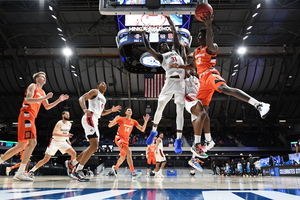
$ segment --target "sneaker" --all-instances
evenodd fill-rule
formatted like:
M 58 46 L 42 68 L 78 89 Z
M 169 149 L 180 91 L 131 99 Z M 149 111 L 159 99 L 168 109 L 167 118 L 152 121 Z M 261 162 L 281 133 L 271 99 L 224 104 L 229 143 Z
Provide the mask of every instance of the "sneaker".
M 213 148 L 215 144 L 216 143 L 212 140 L 209 142 L 207 142 L 208 146 L 207 144 L 206 150 L 209 150 Z
M 6 176 L 9 176 L 11 169 L 10 167 L 6 167 Z
M 163 178 L 162 174 L 161 174 L 158 172 L 156 172 L 154 176 L 156 178 Z
M 196 160 L 196 159 L 193 158 L 189 160 L 188 164 L 197 170 L 201 172 L 203 171 L 203 169 Z
M 191 147 L 191 152 L 197 156 L 198 157 L 203 158 L 207 158 L 208 156 L 205 152 L 206 147 L 205 146 L 201 146 L 201 144 L 199 143 L 195 144 Z
M 176 154 L 181 154 L 182 152 L 182 140 L 180 139 L 176 139 L 174 144 L 175 148 L 175 150 L 174 150 Z
M 135 180 L 142 175 L 142 172 L 134 171 L 132 174 L 132 180 Z
M 35 179 L 28 177 L 30 176 L 26 173 L 22 172 L 16 172 L 16 173 L 13 178 L 14 180 L 23 181 L 32 181 Z
M 157 131 L 151 131 L 149 136 L 146 141 L 147 146 L 148 145 L 151 145 L 153 143 L 154 137 L 156 137 L 158 133 Z
M 29 170 L 28 175 L 29 177 L 33 179 L 35 179 L 34 174 L 34 172 L 30 171 Z
M 70 160 L 66 160 L 65 163 L 65 168 L 66 166 L 68 176 L 70 176 L 70 174 L 71 174 L 74 167 L 74 165 L 70 164 L 73 162 Z
M 159 172 L 158 173 L 161 178 L 164 178 L 164 176 L 161 171 Z
M 87 178 L 86 177 L 83 172 L 84 171 L 80 170 L 78 171 L 73 173 L 76 178 L 77 176 L 77 180 L 81 182 L 88 182 L 91 180 Z
M 115 165 L 113 165 L 112 168 L 113 174 L 114 172 L 115 177 L 118 177 L 117 172 L 116 168 L 115 170 Z
M 259 102 L 261 103 L 255 105 L 256 109 L 258 110 L 260 114 L 262 119 L 265 119 L 268 114 L 269 114 L 270 108 L 270 104 L 262 102 Z

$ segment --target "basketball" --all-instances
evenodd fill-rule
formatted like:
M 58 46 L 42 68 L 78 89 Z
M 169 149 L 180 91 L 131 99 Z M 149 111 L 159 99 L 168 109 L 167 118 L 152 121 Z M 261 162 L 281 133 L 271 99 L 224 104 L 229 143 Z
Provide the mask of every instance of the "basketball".
M 212 15 L 213 13 L 213 9 L 211 5 L 206 3 L 201 3 L 203 4 L 200 4 L 196 7 L 195 12 L 195 16 L 197 20 L 203 22 L 203 20 L 201 18 L 207 15 Z

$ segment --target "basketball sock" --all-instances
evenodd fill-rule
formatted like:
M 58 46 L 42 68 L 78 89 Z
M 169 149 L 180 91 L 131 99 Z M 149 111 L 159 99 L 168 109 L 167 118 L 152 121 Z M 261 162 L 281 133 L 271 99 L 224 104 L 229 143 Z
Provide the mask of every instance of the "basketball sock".
M 177 139 L 181 139 L 182 135 L 182 132 L 177 132 Z
M 212 140 L 211 135 L 211 133 L 205 133 L 205 139 L 208 143 L 209 142 Z
M 129 166 L 131 172 L 134 172 L 134 166 Z
M 0 157 L 0 164 L 4 162 Z
M 31 170 L 28 171 L 33 172 L 34 172 L 38 169 L 34 166 Z
M 259 101 L 255 100 L 257 99 L 251 98 L 250 98 L 248 102 L 250 104 L 254 106 L 257 104 L 259 104 Z
M 71 164 L 75 166 L 77 163 L 78 165 L 78 161 L 75 159 L 71 161 Z
M 153 125 L 152 130 L 153 131 L 155 131 L 153 132 L 157 131 L 157 127 L 154 127 Z
M 79 164 L 76 169 L 76 173 L 77 172 L 83 169 L 84 165 Z
M 25 171 L 27 164 L 25 164 L 21 163 L 20 168 L 19 166 L 18 172 L 25 172 Z
M 199 135 L 194 135 L 194 144 L 201 143 L 201 136 Z
M 118 170 L 120 165 L 116 164 L 115 166 L 115 170 Z

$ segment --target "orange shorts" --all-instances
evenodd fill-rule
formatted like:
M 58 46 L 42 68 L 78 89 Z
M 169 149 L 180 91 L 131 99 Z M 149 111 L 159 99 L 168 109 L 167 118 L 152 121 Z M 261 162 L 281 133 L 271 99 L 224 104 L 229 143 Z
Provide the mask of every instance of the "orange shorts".
M 121 138 L 117 135 L 115 136 L 115 140 L 114 140 L 116 144 L 120 149 L 120 156 L 124 157 L 128 154 L 126 152 L 129 147 L 128 145 L 129 145 L 128 141 L 126 141 Z
M 22 112 L 19 114 L 18 121 L 18 141 L 26 142 L 30 139 L 36 139 L 36 133 L 35 118 L 32 118 L 28 112 Z
M 147 164 L 151 165 L 152 163 L 152 165 L 156 164 L 156 160 L 155 156 L 148 156 L 147 160 Z
M 226 81 L 222 78 L 217 70 L 202 75 L 200 79 L 199 78 L 200 86 L 199 90 L 197 94 L 197 98 L 201 101 L 203 105 L 209 105 L 212 99 L 212 97 L 214 93 L 214 91 L 217 91 L 221 93 L 222 92 L 218 90 L 218 87 L 223 84 L 226 84 Z

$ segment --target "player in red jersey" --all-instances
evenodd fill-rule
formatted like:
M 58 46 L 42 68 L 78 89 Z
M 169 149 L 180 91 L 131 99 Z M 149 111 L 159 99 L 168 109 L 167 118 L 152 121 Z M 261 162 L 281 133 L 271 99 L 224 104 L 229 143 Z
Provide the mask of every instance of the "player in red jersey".
M 5 153 L 0 159 L 0 164 L 7 160 L 17 153 L 25 149 L 24 152 L 20 167 L 13 178 L 14 180 L 25 181 L 33 181 L 34 179 L 30 177 L 25 171 L 26 166 L 33 151 L 37 143 L 36 138 L 36 132 L 35 119 L 37 116 L 42 103 L 46 111 L 54 107 L 61 102 L 68 99 L 70 97 L 67 95 L 62 95 L 55 101 L 49 104 L 48 99 L 53 98 L 53 93 L 51 92 L 46 95 L 42 88 L 46 81 L 46 72 L 38 72 L 33 75 L 33 79 L 36 83 L 31 83 L 28 87 L 25 93 L 25 97 L 20 112 L 18 119 L 18 144 L 7 151 Z M 28 146 L 26 148 L 27 142 Z
M 218 45 L 213 42 L 213 38 L 212 27 L 213 16 L 207 15 L 202 18 L 205 25 L 207 29 L 202 29 L 198 35 L 198 43 L 201 45 L 194 51 L 193 58 L 191 63 L 187 65 L 183 65 L 173 64 L 169 67 L 192 69 L 196 68 L 199 79 L 200 87 L 198 91 L 197 98 L 201 101 L 203 105 L 205 110 L 207 111 L 213 95 L 214 91 L 218 91 L 227 95 L 233 96 L 252 105 L 260 112 L 261 118 L 265 118 L 269 112 L 270 108 L 270 104 L 258 101 L 241 90 L 236 88 L 229 87 L 226 82 L 221 76 L 217 69 L 213 68 L 216 64 L 216 58 L 218 50 Z M 207 116 L 204 121 L 204 125 L 203 127 L 207 144 L 207 151 L 215 145 L 211 137 L 210 130 L 210 120 Z
M 148 121 L 150 117 L 147 113 L 146 116 L 143 116 L 144 122 L 143 126 L 142 126 L 135 120 L 131 118 L 132 114 L 132 109 L 130 108 L 126 108 L 125 111 L 125 117 L 117 116 L 108 124 L 109 129 L 117 124 L 119 125 L 119 126 L 117 134 L 115 137 L 115 141 L 116 145 L 120 148 L 120 157 L 118 160 L 116 165 L 112 166 L 112 170 L 114 171 L 115 176 L 117 176 L 117 172 L 116 171 L 119 167 L 124 161 L 126 159 L 134 180 L 140 176 L 141 176 L 141 172 L 136 172 L 134 169 L 131 150 L 130 151 L 129 144 L 129 137 L 132 131 L 133 127 L 135 127 L 142 132 L 144 132 L 146 128 Z

